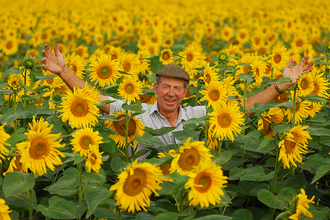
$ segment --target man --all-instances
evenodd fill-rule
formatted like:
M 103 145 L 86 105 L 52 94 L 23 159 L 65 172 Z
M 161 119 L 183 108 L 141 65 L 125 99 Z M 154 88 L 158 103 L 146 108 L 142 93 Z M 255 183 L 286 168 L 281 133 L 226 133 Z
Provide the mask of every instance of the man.
M 143 105 L 144 113 L 139 116 L 145 126 L 155 129 L 159 129 L 163 127 L 176 127 L 175 131 L 183 130 L 183 122 L 191 118 L 198 118 L 206 115 L 206 111 L 205 106 L 198 106 L 194 107 L 188 106 L 182 109 L 181 102 L 188 91 L 189 79 L 189 75 L 182 67 L 175 65 L 168 65 L 163 67 L 156 73 L 157 79 L 154 85 L 154 91 L 158 98 L 157 102 L 153 105 Z M 42 61 L 44 63 L 41 67 L 60 76 L 72 91 L 74 87 L 84 88 L 86 82 L 79 78 L 67 67 L 63 56 L 59 51 L 59 46 L 55 45 L 54 54 L 46 43 Z M 253 108 L 255 103 L 266 103 L 276 98 L 279 94 L 281 90 L 288 89 L 292 84 L 290 81 L 276 86 L 271 86 L 251 98 L 247 99 L 246 104 L 246 110 Z M 282 77 L 290 77 L 294 84 L 303 72 L 307 72 L 313 69 L 314 62 L 313 61 L 302 67 L 308 61 L 308 55 L 302 59 L 300 63 L 294 67 L 292 57 L 283 71 Z M 108 114 L 114 114 L 121 110 L 122 101 L 118 101 L 107 105 L 99 108 L 104 112 Z M 165 145 L 178 143 L 176 139 L 172 136 L 172 131 L 165 135 L 158 137 Z M 99 94 L 99 101 L 109 100 L 109 97 Z

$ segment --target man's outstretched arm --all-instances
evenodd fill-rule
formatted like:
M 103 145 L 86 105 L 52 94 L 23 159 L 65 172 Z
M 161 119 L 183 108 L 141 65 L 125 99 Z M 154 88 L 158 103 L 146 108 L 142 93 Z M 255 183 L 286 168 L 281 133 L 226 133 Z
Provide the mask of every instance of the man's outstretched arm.
M 296 83 L 299 77 L 302 73 L 311 71 L 314 67 L 314 61 L 312 61 L 306 65 L 302 66 L 308 61 L 309 57 L 305 56 L 296 66 L 292 67 L 293 63 L 293 61 L 291 57 L 287 65 L 284 67 L 282 77 L 280 78 L 284 78 L 287 77 L 291 78 L 292 82 L 286 82 L 278 85 L 279 89 L 282 90 L 288 89 L 291 85 Z M 265 104 L 272 100 L 274 100 L 279 94 L 277 90 L 276 90 L 274 86 L 271 86 L 257 94 L 252 97 L 248 98 L 246 102 L 246 109 L 251 113 L 247 113 L 251 116 L 254 113 L 250 112 L 250 108 L 254 108 L 254 104 L 256 103 L 260 103 Z
M 47 70 L 56 74 L 66 83 L 68 87 L 73 91 L 74 87 L 79 88 L 84 88 L 86 83 L 84 80 L 76 76 L 66 65 L 65 59 L 59 50 L 59 46 L 57 44 L 54 48 L 54 52 L 56 53 L 53 53 L 48 44 L 44 44 L 45 50 L 42 51 L 43 57 L 41 60 L 43 63 L 42 68 Z M 110 109 L 110 104 L 108 104 L 103 107 L 100 107 L 100 109 L 108 114 Z M 98 93 L 99 101 L 104 101 L 110 99 L 108 97 Z M 92 88 L 91 84 L 89 87 Z

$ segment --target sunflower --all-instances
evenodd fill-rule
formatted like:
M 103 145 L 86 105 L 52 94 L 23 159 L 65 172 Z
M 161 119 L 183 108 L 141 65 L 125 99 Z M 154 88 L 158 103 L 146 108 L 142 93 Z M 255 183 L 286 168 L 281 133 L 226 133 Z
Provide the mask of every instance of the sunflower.
M 100 116 L 99 110 L 95 104 L 99 104 L 98 97 L 96 91 L 89 89 L 87 82 L 84 89 L 77 88 L 79 89 L 74 88 L 74 91 L 64 97 L 61 105 L 62 109 L 58 111 L 64 113 L 60 115 L 63 122 L 69 121 L 70 126 L 73 128 L 77 128 L 86 127 L 92 125 L 94 126 L 98 120 L 96 116 Z
M 108 52 L 106 51 L 105 50 L 106 54 L 108 54 L 110 56 L 111 60 L 119 60 L 117 61 L 121 60 L 122 57 L 124 53 L 123 49 L 121 47 L 117 47 L 111 46 L 111 47 Z
M 224 195 L 222 188 L 226 187 L 225 185 L 227 182 L 227 177 L 223 175 L 223 171 L 222 171 L 221 167 L 210 161 L 205 162 L 201 162 L 199 166 L 195 168 L 194 172 L 191 172 L 186 175 L 190 178 L 185 185 L 185 189 L 190 189 L 188 196 L 188 200 L 190 201 L 189 205 L 195 206 L 200 205 L 202 209 L 204 207 L 208 208 L 210 204 L 214 205 L 216 204 L 220 204 L 221 199 L 220 195 Z
M 84 61 L 79 55 L 75 54 L 71 54 L 71 55 L 66 56 L 65 60 L 66 60 L 68 68 L 78 77 L 82 79 L 83 77 L 83 72 L 85 68 Z
M 310 104 L 308 108 L 308 114 L 311 118 L 315 117 L 318 112 L 320 112 L 323 106 L 323 103 L 310 102 Z
M 103 55 L 105 55 L 105 53 L 103 49 L 99 48 L 98 49 L 97 48 L 89 58 L 90 63 L 91 62 L 94 61 L 98 59 Z
M 299 96 L 305 96 L 311 94 L 314 90 L 313 77 L 309 74 L 308 73 L 300 76 L 297 83 L 298 85 Z
M 61 133 L 55 134 L 51 134 L 51 128 L 54 126 L 50 125 L 48 128 L 40 129 L 43 127 L 39 126 L 31 126 L 34 127 L 38 127 L 37 131 L 33 130 L 29 130 L 23 134 L 27 135 L 28 140 L 20 143 L 16 144 L 18 152 L 21 152 L 21 156 L 20 163 L 22 163 L 22 168 L 26 173 L 29 168 L 34 174 L 38 173 L 40 177 L 47 172 L 46 167 L 50 168 L 53 172 L 55 169 L 54 165 L 61 165 L 62 163 L 60 156 L 65 158 L 65 155 L 56 149 L 65 146 L 60 144 L 63 139 L 57 140 L 61 137 Z M 40 123 L 37 120 L 36 123 Z
M 127 210 L 133 213 L 136 211 L 141 211 L 141 207 L 144 211 L 148 211 L 145 208 L 150 206 L 150 200 L 149 196 L 153 193 L 158 196 L 157 190 L 161 190 L 160 183 L 162 183 L 160 176 L 162 173 L 160 169 L 155 165 L 146 162 L 138 164 L 138 158 L 133 163 L 133 164 L 127 167 L 124 171 L 120 173 L 118 177 L 119 181 L 115 184 L 111 186 L 110 191 L 117 190 L 114 198 L 116 201 L 116 205 L 122 210 Z
M 275 45 L 277 46 L 274 46 L 272 51 L 271 58 L 271 62 L 272 68 L 274 72 L 274 78 L 278 77 L 277 76 L 282 74 L 281 70 L 284 68 L 289 60 L 289 55 L 288 57 L 287 49 L 279 44 Z
M 16 91 L 20 90 L 24 84 L 24 76 L 23 78 L 22 74 L 12 74 L 8 76 L 7 81 L 8 86 L 12 89 Z
M 215 81 L 218 81 L 218 77 L 217 72 L 216 72 L 214 67 L 210 67 L 210 63 L 206 63 L 204 66 L 204 68 L 203 75 L 199 78 L 202 79 L 204 81 L 205 85 L 209 85 L 211 83 Z
M 78 46 L 75 50 L 73 54 L 73 56 L 75 55 L 79 55 L 80 57 L 84 59 L 90 56 L 89 55 L 88 47 L 83 45 L 79 45 L 81 46 Z
M 9 210 L 9 206 L 5 204 L 5 200 L 4 199 L 0 199 L 0 219 L 5 220 L 11 220 L 11 216 L 10 218 L 9 213 L 13 212 L 11 211 L 13 210 Z
M 228 42 L 234 37 L 234 29 L 231 27 L 227 25 L 225 25 L 223 29 L 221 31 L 221 35 L 222 39 Z
M 87 156 L 87 155 L 90 150 L 89 146 L 92 146 L 99 147 L 99 145 L 103 143 L 102 139 L 103 139 L 99 134 L 98 130 L 94 132 L 92 128 L 85 127 L 87 128 L 82 128 L 78 130 L 74 133 L 72 135 L 73 139 L 71 139 L 71 144 L 73 147 L 72 151 L 73 150 L 75 152 L 79 152 L 80 154 L 80 156 Z
M 5 39 L 4 40 L 2 44 L 2 50 L 5 55 L 10 56 L 14 54 L 18 51 L 18 40 L 14 38 L 10 38 L 8 39 L 9 38 Z
M 308 203 L 316 203 L 313 201 L 315 197 L 314 195 L 311 199 L 308 199 L 307 194 L 306 196 L 305 190 L 301 188 L 301 193 L 296 196 L 297 201 L 298 200 L 296 204 L 296 213 L 290 216 L 289 219 L 298 220 L 300 219 L 300 215 L 303 214 L 308 217 L 311 218 L 313 218 L 313 216 L 308 210 L 309 207 Z
M 271 124 L 274 123 L 278 124 L 282 122 L 284 117 L 284 115 L 281 109 L 277 107 L 275 108 L 270 108 L 267 114 L 262 114 L 262 118 L 258 121 L 258 130 L 260 130 L 264 131 L 265 135 L 265 137 L 271 137 L 275 136 L 271 127 Z
M 3 155 L 4 155 L 8 156 L 9 150 L 4 146 L 9 146 L 11 145 L 5 142 L 10 138 L 10 135 L 5 132 L 4 129 L 5 124 L 1 126 L 0 127 L 0 158 L 5 159 Z M 0 160 L 0 164 L 2 161 L 3 160 Z
M 327 79 L 324 76 L 323 77 L 324 73 L 318 73 L 316 69 L 313 69 L 310 74 L 312 77 L 314 86 L 314 90 L 311 93 L 311 94 L 320 96 L 325 98 L 329 98 L 329 93 L 328 95 L 327 91 L 329 88 L 329 83 Z
M 85 165 L 87 169 L 87 172 L 89 172 L 92 170 L 96 173 L 98 173 L 101 168 L 101 164 L 103 164 L 102 159 L 102 153 L 99 152 L 99 147 L 96 145 L 89 144 L 89 149 L 86 160 Z
M 121 70 L 129 74 L 134 76 L 138 76 L 139 70 L 139 66 L 140 62 L 136 55 L 137 54 L 133 54 L 125 53 L 122 58 L 121 61 Z
M 171 164 L 163 164 L 157 167 L 163 172 L 161 173 L 164 175 L 166 175 L 170 174 L 170 170 Z M 159 151 L 157 155 L 159 159 L 160 158 L 163 158 L 167 156 L 170 156 L 170 154 L 166 153 L 167 154 L 160 152 Z M 174 182 L 173 178 L 170 178 L 163 176 L 160 177 L 162 181 Z
M 142 94 L 140 95 L 139 96 L 139 100 L 143 103 L 145 103 L 149 105 L 153 105 L 157 100 L 157 97 L 155 95 L 147 94 Z M 153 87 L 149 85 L 144 85 L 144 89 L 145 88 L 150 90 L 151 89 L 153 89 Z
M 215 126 L 214 129 L 214 135 L 222 140 L 223 139 L 227 137 L 232 141 L 234 141 L 234 138 L 233 133 L 238 135 L 241 131 L 240 125 L 244 125 L 244 114 L 240 111 L 238 106 L 234 104 L 230 103 L 225 104 L 220 108 L 216 108 L 213 112 L 209 114 L 211 117 L 209 122 L 211 127 Z
M 125 147 L 126 141 L 125 136 L 126 124 L 125 115 L 125 111 L 121 112 L 119 112 L 115 115 L 118 121 L 107 121 L 106 120 L 105 125 L 115 131 L 116 131 L 117 135 L 109 135 L 109 138 L 113 139 L 117 144 L 121 148 Z M 135 116 L 132 116 L 128 122 L 128 142 L 130 142 L 135 139 L 136 134 L 141 137 L 144 133 L 144 131 L 143 131 L 145 127 L 141 120 L 139 119 Z
M 278 161 L 282 160 L 282 165 L 283 163 L 284 168 L 290 168 L 290 162 L 295 166 L 297 166 L 295 162 L 295 161 L 302 162 L 302 159 L 301 154 L 303 154 L 307 153 L 307 149 L 308 140 L 306 139 L 312 139 L 308 131 L 304 130 L 309 126 L 303 126 L 299 125 L 294 127 L 288 131 L 285 135 L 284 139 L 279 142 L 279 146 L 280 150 Z
M 38 130 L 42 131 L 49 128 L 50 125 L 48 121 L 45 121 L 43 117 L 42 117 L 38 120 L 36 120 L 35 116 L 33 116 L 32 123 L 33 124 L 29 123 L 29 129 L 37 132 Z
M 140 62 L 139 68 L 139 72 L 143 73 L 147 72 L 150 68 L 149 69 L 150 60 L 145 58 L 148 58 L 150 56 L 148 51 L 144 49 L 140 49 L 138 52 L 137 56 Z
M 122 81 L 124 82 L 120 83 L 118 90 L 120 96 L 121 96 L 124 98 L 125 102 L 135 102 L 135 100 L 139 100 L 139 95 L 142 94 L 142 86 L 141 82 L 134 80 L 133 76 L 129 75 Z
M 201 91 L 199 92 L 205 96 L 201 98 L 200 101 L 207 101 L 208 103 L 208 107 L 212 106 L 214 108 L 218 108 L 225 103 L 226 98 L 228 97 L 225 88 L 222 83 L 217 81 L 213 81 L 212 83 L 206 86 L 206 90 Z
M 201 67 L 203 65 L 202 60 L 202 56 L 198 48 L 194 45 L 190 45 L 184 49 L 184 51 L 179 52 L 179 56 L 183 57 L 182 58 L 181 63 L 184 69 L 188 71 L 193 69 Z
M 178 154 L 173 155 L 173 159 L 171 163 L 170 172 L 171 173 L 177 172 L 181 174 L 181 175 L 185 175 L 194 169 L 194 167 L 199 165 L 202 162 L 210 161 L 213 156 L 209 153 L 210 149 L 206 148 L 203 141 L 197 141 L 190 143 L 190 142 L 192 138 L 191 137 L 187 139 L 187 140 L 184 144 L 184 145 L 180 147 L 179 152 Z
M 116 81 L 118 78 L 119 74 L 118 69 L 119 71 L 119 64 L 117 60 L 112 60 L 109 56 L 104 54 L 98 59 L 91 62 L 89 70 L 93 72 L 90 75 L 91 80 L 92 82 L 96 81 L 96 83 L 98 83 L 100 87 L 108 86 L 116 83 Z
M 160 54 L 159 59 L 163 65 L 165 65 L 172 64 L 173 62 L 173 53 L 171 49 L 166 49 L 162 50 Z
M 310 102 L 306 100 L 303 100 L 303 101 L 298 98 L 296 98 L 297 101 L 296 106 L 295 117 L 294 122 L 297 123 L 302 123 L 302 119 L 304 119 L 308 117 L 308 111 L 310 104 Z M 293 119 L 293 108 L 292 106 L 290 110 L 288 109 L 285 110 L 285 113 L 287 116 L 290 123 Z
M 246 28 L 241 28 L 237 31 L 236 38 L 239 42 L 239 43 L 244 44 L 248 42 L 250 38 L 250 33 L 248 29 Z

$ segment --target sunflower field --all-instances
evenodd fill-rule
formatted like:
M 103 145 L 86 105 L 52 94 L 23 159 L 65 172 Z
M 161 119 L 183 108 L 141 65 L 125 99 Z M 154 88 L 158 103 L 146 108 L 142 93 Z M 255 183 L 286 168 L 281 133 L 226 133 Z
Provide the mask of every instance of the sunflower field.
M 0 0 L 0 219 L 92 219 L 221 220 L 330 219 L 330 106 L 329 102 L 330 44 L 330 4 L 326 1 L 289 0 L 271 1 L 220 0 L 160 1 L 128 0 L 123 1 L 101 0 L 38 0 Z M 183 121 L 183 128 L 165 127 L 155 129 L 145 126 L 140 117 L 145 111 L 143 106 L 155 104 L 157 99 L 153 89 L 157 70 L 168 64 L 176 64 L 183 67 L 190 75 L 189 91 L 182 102 L 182 107 L 199 106 L 207 114 Z M 279 96 L 265 104 L 257 103 L 250 109 L 246 103 L 249 98 L 268 88 L 284 83 L 293 84 L 289 89 L 278 91 Z M 47 70 L 41 61 L 48 53 L 56 63 L 56 57 L 64 56 L 66 70 L 72 72 L 77 85 L 68 85 L 57 69 Z M 314 62 L 314 69 L 304 73 L 293 83 L 289 77 L 282 77 L 283 69 L 290 67 L 306 68 L 309 62 Z M 163 136 L 175 138 L 176 144 L 167 144 L 159 140 Z M 106 114 L 109 105 L 116 110 L 114 114 Z M 100 95 L 110 100 L 99 100 Z

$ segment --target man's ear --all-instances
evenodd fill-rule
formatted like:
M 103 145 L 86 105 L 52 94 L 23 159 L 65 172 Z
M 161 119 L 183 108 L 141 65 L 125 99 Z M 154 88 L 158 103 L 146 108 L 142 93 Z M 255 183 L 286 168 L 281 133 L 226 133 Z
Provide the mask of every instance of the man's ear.
M 158 86 L 157 88 L 157 83 L 155 81 L 154 86 L 154 91 L 155 95 L 158 95 L 158 90 L 157 92 Z

